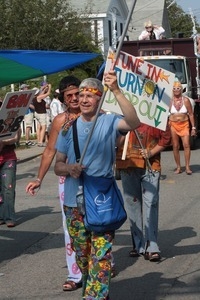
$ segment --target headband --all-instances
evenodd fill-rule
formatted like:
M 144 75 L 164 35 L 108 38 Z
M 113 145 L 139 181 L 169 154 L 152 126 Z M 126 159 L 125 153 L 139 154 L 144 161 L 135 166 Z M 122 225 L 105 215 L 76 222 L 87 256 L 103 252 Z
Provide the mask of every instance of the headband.
M 60 91 L 60 93 L 62 93 L 66 91 L 69 91 L 76 88 L 78 89 L 78 86 L 72 85 L 71 85 L 66 88 Z
M 102 92 L 96 88 L 92 88 L 83 87 L 79 88 L 79 90 L 80 92 L 85 91 L 91 92 L 92 93 L 96 95 L 101 97 L 102 96 Z

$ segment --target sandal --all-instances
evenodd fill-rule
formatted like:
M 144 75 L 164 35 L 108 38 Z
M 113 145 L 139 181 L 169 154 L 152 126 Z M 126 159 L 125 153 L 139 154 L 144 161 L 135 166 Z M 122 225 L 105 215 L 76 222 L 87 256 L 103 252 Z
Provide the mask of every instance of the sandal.
M 157 262 L 161 260 L 161 255 L 159 253 L 155 252 L 149 253 L 151 252 L 146 252 L 144 255 L 145 260 L 148 260 L 152 262 Z
M 174 172 L 176 174 L 181 174 L 182 173 L 182 169 L 178 167 Z
M 64 284 L 63 285 L 63 291 L 73 291 L 77 290 L 77 289 L 82 287 L 82 282 L 79 282 L 77 283 L 73 281 L 69 280 L 67 282 L 66 280 Z
M 188 175 L 192 175 L 192 171 L 190 170 L 186 170 L 186 174 Z
M 136 249 L 132 249 L 129 253 L 129 256 L 132 257 L 139 257 L 140 255 L 137 251 Z

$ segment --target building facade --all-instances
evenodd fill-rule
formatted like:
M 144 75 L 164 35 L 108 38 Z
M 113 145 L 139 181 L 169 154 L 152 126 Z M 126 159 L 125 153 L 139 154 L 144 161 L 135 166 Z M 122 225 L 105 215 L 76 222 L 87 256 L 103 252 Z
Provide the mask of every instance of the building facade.
M 69 0 L 70 3 L 73 9 L 77 10 L 83 18 L 87 16 L 91 21 L 91 34 L 104 55 L 106 58 L 109 47 L 111 46 L 115 47 L 118 39 L 122 34 L 128 15 L 130 8 L 131 10 L 134 1 L 135 4 L 134 10 L 126 34 L 129 40 L 137 40 L 142 30 L 144 30 L 144 22 L 151 20 L 153 24 L 162 26 L 165 30 L 166 39 L 171 37 L 171 32 L 168 18 L 168 14 L 165 0 L 140 0 L 136 1 L 132 0 L 89 0 Z
M 108 50 L 111 45 L 115 48 L 118 39 L 121 35 L 123 31 L 125 25 L 129 10 L 127 4 L 125 0 L 110 0 L 112 1 L 104 0 L 89 0 L 91 1 L 85 0 L 70 0 L 72 8 L 78 11 L 83 18 L 87 16 L 91 22 L 91 33 L 95 42 L 96 42 L 102 51 L 104 57 L 107 57 Z
M 128 30 L 127 35 L 129 36 L 129 40 L 137 40 L 140 34 L 144 28 L 144 22 L 151 20 L 153 24 L 161 26 L 165 29 L 165 37 L 167 38 L 171 38 L 171 31 L 169 23 L 167 7 L 166 6 L 166 1 L 164 0 L 137 0 L 139 1 L 135 1 L 135 7 L 130 21 Z M 126 0 L 129 10 L 131 9 L 134 0 Z

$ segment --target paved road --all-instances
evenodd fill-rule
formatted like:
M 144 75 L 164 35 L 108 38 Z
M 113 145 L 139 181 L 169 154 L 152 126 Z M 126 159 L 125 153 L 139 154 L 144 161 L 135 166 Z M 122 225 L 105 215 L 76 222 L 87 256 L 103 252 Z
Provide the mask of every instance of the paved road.
M 199 176 L 200 170 L 200 149 L 192 151 L 191 164 L 193 175 L 189 176 L 184 172 L 178 175 L 173 174 L 174 162 L 172 152 L 168 151 L 163 152 L 162 157 L 163 168 L 162 173 L 165 179 L 161 181 L 161 189 L 159 230 L 159 243 L 163 257 L 161 263 L 150 263 L 141 257 L 136 259 L 128 257 L 128 253 L 131 249 L 131 241 L 128 220 L 117 233 L 113 249 L 118 275 L 111 281 L 111 300 L 159 300 L 163 299 L 172 300 L 191 300 L 200 299 L 200 262 L 199 258 L 200 246 L 199 236 L 200 228 L 199 216 L 200 206 Z M 28 154 L 24 152 L 19 155 L 20 159 L 17 174 L 17 189 L 16 208 L 19 225 L 11 230 L 1 225 L 0 232 L 0 273 L 4 274 L 0 278 L 0 300 L 7 299 L 11 300 L 58 299 L 76 300 L 81 299 L 81 289 L 71 293 L 62 291 L 62 284 L 65 280 L 66 270 L 64 254 L 64 242 L 61 221 L 61 217 L 57 191 L 57 179 L 51 167 L 41 189 L 34 198 L 25 194 L 24 190 L 28 181 L 35 176 L 40 159 L 34 156 L 39 150 L 30 149 Z M 25 158 L 32 155 L 32 159 L 28 162 Z M 117 182 L 121 187 L 121 181 Z M 183 161 L 183 152 L 181 155 Z M 26 161 L 22 163 L 23 158 Z

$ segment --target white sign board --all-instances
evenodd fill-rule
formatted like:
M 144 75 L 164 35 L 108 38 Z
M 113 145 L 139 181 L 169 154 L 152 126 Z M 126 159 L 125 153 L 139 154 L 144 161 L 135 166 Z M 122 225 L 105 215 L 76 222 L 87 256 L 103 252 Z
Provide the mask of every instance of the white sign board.
M 16 132 L 19 128 L 21 123 L 28 108 L 34 96 L 35 92 L 35 90 L 29 90 L 25 91 L 21 91 L 11 92 L 7 93 L 3 101 L 2 105 L 0 109 L 0 140 L 4 140 L 9 139 L 15 136 Z
M 142 123 L 164 130 L 166 129 L 166 127 L 168 116 L 170 99 L 172 95 L 173 84 L 176 76 L 172 73 L 143 60 L 143 57 L 135 57 L 121 51 L 119 57 L 117 60 L 115 66 L 115 70 L 117 75 L 119 87 L 122 90 L 126 97 L 134 106 L 137 112 L 139 118 Z M 107 111 L 110 111 L 118 114 L 122 114 L 121 110 L 112 92 L 108 91 L 106 94 L 102 108 Z M 114 56 L 113 50 L 109 50 L 105 69 L 105 73 L 112 68 Z

